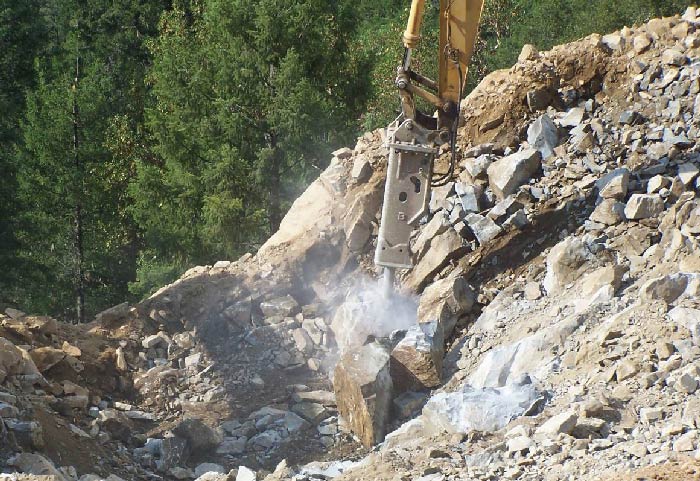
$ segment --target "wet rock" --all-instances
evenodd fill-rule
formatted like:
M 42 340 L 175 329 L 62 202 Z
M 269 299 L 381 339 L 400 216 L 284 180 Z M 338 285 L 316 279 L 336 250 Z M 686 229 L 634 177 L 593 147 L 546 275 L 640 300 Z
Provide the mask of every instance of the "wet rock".
M 546 159 L 553 155 L 555 146 L 557 147 L 559 140 L 559 135 L 557 127 L 549 116 L 544 114 L 529 126 L 527 133 L 527 139 L 530 146 L 540 152 L 542 159 Z
M 633 194 L 627 202 L 624 212 L 626 218 L 632 220 L 644 219 L 655 216 L 664 211 L 664 202 L 660 195 L 656 194 Z
M 541 164 L 541 155 L 539 151 L 534 149 L 528 149 L 503 158 L 491 164 L 488 169 L 489 184 L 496 195 L 501 200 L 517 191 L 518 187 L 528 182 L 539 169 Z
M 340 360 L 335 369 L 333 383 L 339 412 L 347 422 L 350 428 L 359 438 L 366 447 L 370 447 L 384 439 L 391 401 L 393 388 L 390 373 L 390 355 L 387 349 L 376 343 L 372 343 L 346 353 Z
M 407 331 L 403 339 L 396 345 L 391 354 L 391 375 L 395 391 L 400 392 L 430 388 L 440 385 L 442 378 L 442 369 L 444 353 L 444 339 L 441 325 L 436 321 L 423 322 Z
M 173 433 L 179 437 L 188 441 L 191 450 L 195 455 L 204 453 L 217 447 L 222 441 L 222 436 L 214 429 L 205 424 L 204 422 L 196 418 L 188 418 L 183 420 L 173 429 Z
M 445 338 L 450 337 L 459 317 L 470 312 L 476 301 L 476 292 L 462 277 L 453 277 L 436 281 L 426 288 L 421 296 L 418 308 L 418 322 L 438 321 L 442 328 Z
M 553 247 L 547 258 L 546 262 L 547 270 L 544 281 L 544 287 L 548 294 L 552 294 L 559 291 L 567 285 L 580 277 L 581 273 L 580 269 L 591 256 L 590 252 L 585 243 L 577 237 L 570 237 Z

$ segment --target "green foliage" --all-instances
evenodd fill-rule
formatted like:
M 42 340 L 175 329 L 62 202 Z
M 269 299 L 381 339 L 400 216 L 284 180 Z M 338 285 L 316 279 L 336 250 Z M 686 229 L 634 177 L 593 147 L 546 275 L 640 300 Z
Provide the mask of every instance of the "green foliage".
M 126 299 L 142 298 L 183 273 L 187 268 L 254 251 L 277 226 L 293 199 L 327 164 L 330 152 L 363 131 L 387 125 L 400 112 L 394 79 L 403 51 L 401 39 L 411 1 L 407 0 L 135 0 L 112 1 L 104 0 L 0 0 L 0 177 L 0 304 L 73 318 L 75 285 L 74 206 L 83 205 L 87 300 L 89 314 Z M 657 16 L 681 13 L 692 0 L 487 0 L 468 80 L 471 89 L 490 71 L 512 65 L 525 42 L 543 49 L 593 33 L 610 31 Z M 421 42 L 412 60 L 415 69 L 430 77 L 437 78 L 438 3 L 427 3 Z M 74 96 L 80 110 L 78 166 L 74 163 L 72 113 Z M 73 91 L 75 57 L 82 58 L 79 87 Z

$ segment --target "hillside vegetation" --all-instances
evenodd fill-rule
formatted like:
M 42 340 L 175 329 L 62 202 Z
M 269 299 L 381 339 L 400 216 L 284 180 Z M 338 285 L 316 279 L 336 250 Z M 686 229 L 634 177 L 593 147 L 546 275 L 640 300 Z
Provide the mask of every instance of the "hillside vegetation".
M 384 125 L 395 117 L 398 107 L 391 79 L 401 54 L 400 36 L 409 5 L 408 0 L 292 0 L 282 3 L 272 0 L 91 0 L 0 0 L 0 199 L 0 304 L 54 315 L 67 320 L 81 320 L 124 299 L 138 299 L 180 275 L 188 266 L 235 258 L 258 247 L 276 228 L 293 199 L 324 169 L 330 152 L 350 142 L 362 131 Z M 488 0 L 469 80 L 472 87 L 488 72 L 511 65 L 525 42 L 543 49 L 598 31 L 605 32 L 653 17 L 679 13 L 692 2 L 688 0 Z M 428 74 L 435 74 L 436 2 L 431 2 L 417 65 Z

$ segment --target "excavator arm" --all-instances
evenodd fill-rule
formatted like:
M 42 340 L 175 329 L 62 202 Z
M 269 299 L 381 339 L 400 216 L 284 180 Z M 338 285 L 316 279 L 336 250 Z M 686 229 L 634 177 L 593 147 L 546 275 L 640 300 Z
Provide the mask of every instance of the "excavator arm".
M 403 60 L 397 71 L 396 84 L 401 98 L 402 114 L 387 128 L 389 156 L 381 222 L 374 263 L 385 268 L 386 289 L 391 289 L 395 268 L 412 268 L 412 256 L 409 245 L 409 239 L 412 231 L 427 211 L 432 186 L 444 185 L 450 180 L 454 171 L 454 153 L 459 117 L 459 107 L 463 94 L 469 65 L 476 40 L 484 0 L 440 0 L 440 37 L 438 49 L 439 69 L 438 80 L 432 80 L 411 69 L 412 52 L 418 45 L 426 4 L 425 0 L 413 0 L 403 40 L 405 51 Z M 433 173 L 433 165 L 440 146 L 450 144 L 452 159 L 449 170 L 443 173 Z M 437 115 L 429 115 L 419 111 L 415 103 L 416 96 L 424 99 L 436 109 Z

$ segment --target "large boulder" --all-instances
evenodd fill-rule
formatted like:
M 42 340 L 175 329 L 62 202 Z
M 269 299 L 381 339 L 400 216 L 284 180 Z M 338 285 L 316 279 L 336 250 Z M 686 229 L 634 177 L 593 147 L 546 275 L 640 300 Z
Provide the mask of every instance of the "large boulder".
M 396 392 L 419 390 L 435 387 L 441 384 L 444 352 L 444 339 L 442 326 L 436 321 L 422 323 L 409 329 L 404 337 L 393 350 L 391 356 L 391 376 Z
M 4 382 L 7 377 L 17 374 L 19 370 L 23 360 L 22 352 L 9 341 L 4 338 L 0 338 L 0 383 Z
M 547 269 L 544 281 L 544 287 L 548 294 L 552 294 L 557 292 L 564 288 L 567 284 L 571 283 L 578 279 L 582 273 L 581 268 L 591 255 L 589 250 L 583 241 L 575 237 L 570 237 L 553 247 L 547 257 L 546 263 Z
M 533 149 L 527 149 L 503 158 L 493 163 L 489 166 L 487 171 L 491 188 L 497 196 L 501 200 L 517 191 L 518 187 L 528 182 L 541 166 L 541 161 L 542 157 L 540 151 Z
M 428 424 L 434 429 L 451 433 L 460 433 L 464 434 L 474 430 L 490 432 L 498 430 L 505 426 L 512 420 L 524 414 L 532 413 L 541 399 L 541 395 L 532 384 L 513 385 L 503 387 L 480 389 L 465 385 L 459 390 L 449 393 L 442 392 L 435 395 L 429 400 L 423 410 L 423 416 Z
M 390 354 L 386 348 L 377 343 L 371 343 L 346 353 L 340 360 L 335 369 L 333 383 L 339 413 L 345 420 L 350 428 L 360 439 L 364 446 L 369 448 L 384 439 L 392 398 L 393 387 L 390 371 Z

